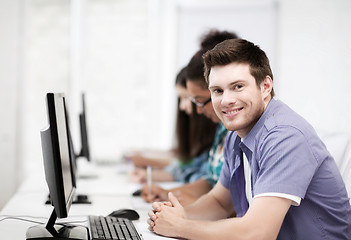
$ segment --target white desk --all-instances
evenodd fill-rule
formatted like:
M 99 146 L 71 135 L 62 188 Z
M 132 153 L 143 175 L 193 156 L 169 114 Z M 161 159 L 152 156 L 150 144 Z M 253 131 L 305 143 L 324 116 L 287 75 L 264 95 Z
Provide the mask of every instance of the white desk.
M 167 239 L 167 238 L 159 236 L 151 232 L 147 229 L 147 212 L 151 209 L 151 205 L 146 203 L 142 204 L 140 199 L 131 196 L 132 192 L 140 186 L 130 183 L 127 176 L 127 165 L 117 165 L 99 166 L 89 166 L 87 171 L 83 170 L 82 175 L 87 175 L 87 172 L 94 173 L 95 178 L 78 178 L 76 194 L 87 194 L 92 202 L 92 204 L 72 204 L 68 219 L 62 219 L 63 222 L 77 221 L 82 225 L 87 225 L 86 218 L 87 215 L 100 215 L 105 216 L 115 210 L 122 208 L 133 208 L 139 213 L 140 219 L 133 222 L 145 240 L 152 239 Z M 26 180 L 14 196 L 10 200 L 0 212 L 0 220 L 6 215 L 12 216 L 45 223 L 54 208 L 50 205 L 45 205 L 44 203 L 48 195 L 48 190 L 44 176 L 43 169 Z M 15 219 L 7 219 L 0 222 L 0 239 L 24 240 L 26 232 L 29 227 L 38 224 Z

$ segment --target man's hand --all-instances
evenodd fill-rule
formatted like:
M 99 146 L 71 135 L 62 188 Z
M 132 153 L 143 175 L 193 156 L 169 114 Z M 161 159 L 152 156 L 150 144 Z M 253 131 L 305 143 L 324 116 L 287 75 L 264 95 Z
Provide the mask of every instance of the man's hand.
M 169 236 L 176 237 L 178 236 L 177 232 L 177 228 L 180 224 L 181 220 L 186 218 L 186 215 L 184 209 L 175 196 L 171 192 L 168 194 L 169 202 L 161 203 L 153 203 L 153 209 L 155 210 L 149 212 L 149 218 L 148 222 L 150 226 L 149 229 L 154 232 L 165 236 Z
M 152 208 L 154 208 L 148 212 L 149 220 L 148 218 L 147 222 L 149 225 L 149 230 L 152 231 L 155 224 L 154 221 L 156 221 L 158 212 L 160 212 L 163 206 L 167 206 L 172 207 L 172 206 L 171 202 L 155 202 L 152 204 Z
M 156 185 L 152 185 L 151 190 L 150 192 L 149 189 L 147 185 L 145 185 L 142 190 L 141 197 L 147 202 L 152 202 L 165 201 L 169 199 L 167 197 L 168 191 Z

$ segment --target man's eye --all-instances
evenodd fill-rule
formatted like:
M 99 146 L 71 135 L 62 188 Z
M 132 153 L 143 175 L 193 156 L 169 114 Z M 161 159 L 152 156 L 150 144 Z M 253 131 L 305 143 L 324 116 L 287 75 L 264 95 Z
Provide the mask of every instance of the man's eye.
M 237 85 L 235 85 L 234 88 L 238 90 L 239 90 L 244 86 L 239 84 Z
M 221 89 L 214 89 L 213 91 L 214 93 L 219 94 L 223 92 Z

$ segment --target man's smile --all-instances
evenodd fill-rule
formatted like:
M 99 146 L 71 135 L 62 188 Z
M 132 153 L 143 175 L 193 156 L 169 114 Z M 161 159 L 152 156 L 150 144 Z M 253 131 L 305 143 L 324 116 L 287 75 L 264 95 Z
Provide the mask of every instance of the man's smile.
M 241 108 L 237 108 L 224 111 L 223 112 L 224 115 L 229 116 L 235 115 L 244 108 L 242 106 Z

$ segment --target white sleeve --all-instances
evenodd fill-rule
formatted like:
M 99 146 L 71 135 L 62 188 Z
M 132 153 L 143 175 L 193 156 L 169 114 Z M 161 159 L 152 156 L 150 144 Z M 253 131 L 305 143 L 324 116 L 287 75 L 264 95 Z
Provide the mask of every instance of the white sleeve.
M 292 200 L 292 205 L 295 206 L 299 206 L 301 201 L 301 198 L 297 196 L 288 194 L 272 192 L 268 192 L 270 193 L 265 193 L 259 194 L 255 196 L 254 197 L 254 198 L 261 197 L 269 196 L 272 197 L 278 197 L 285 198 L 291 200 Z

